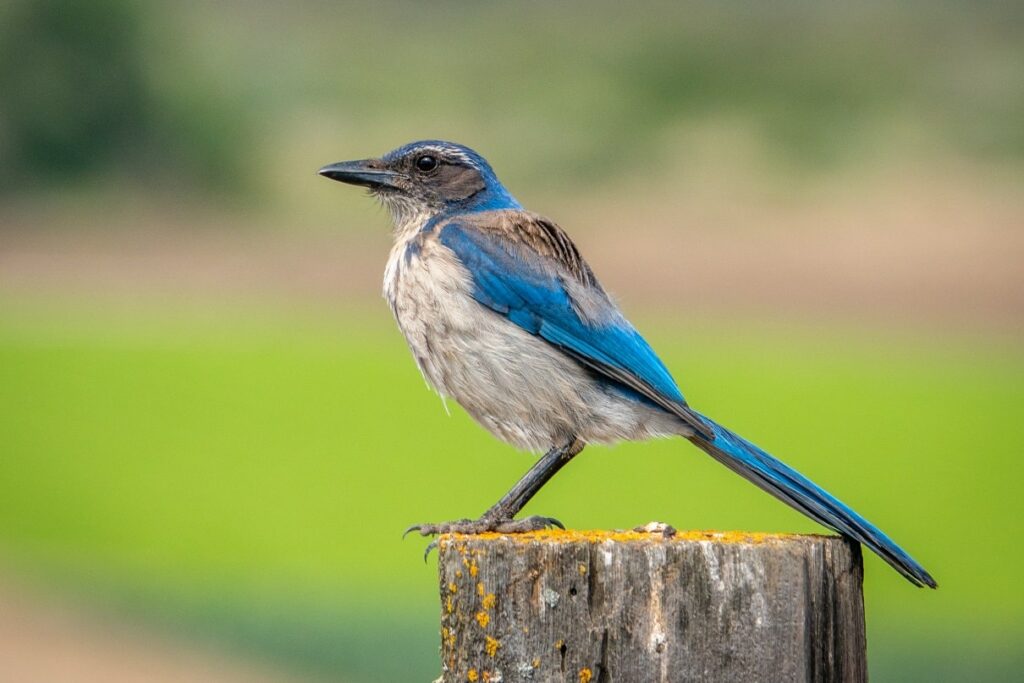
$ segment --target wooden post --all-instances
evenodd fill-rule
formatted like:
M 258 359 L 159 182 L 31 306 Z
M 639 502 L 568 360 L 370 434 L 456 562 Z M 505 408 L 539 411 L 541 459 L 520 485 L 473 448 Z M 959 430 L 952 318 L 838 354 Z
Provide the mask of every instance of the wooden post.
M 439 541 L 442 682 L 596 683 L 798 681 L 859 683 L 867 679 L 862 583 L 862 561 L 859 545 L 836 536 L 693 532 L 669 534 L 641 532 L 547 531 L 516 535 L 443 536 Z

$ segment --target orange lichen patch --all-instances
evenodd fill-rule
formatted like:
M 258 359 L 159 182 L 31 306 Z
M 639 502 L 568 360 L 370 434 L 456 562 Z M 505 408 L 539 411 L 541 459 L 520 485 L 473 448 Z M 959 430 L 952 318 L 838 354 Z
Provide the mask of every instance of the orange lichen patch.
M 537 669 L 540 667 L 541 662 L 539 656 L 538 658 L 534 658 L 531 663 L 532 668 Z
M 499 680 L 493 678 L 491 672 L 487 671 L 482 671 L 482 679 L 483 683 L 490 683 L 495 680 Z
M 450 582 L 447 587 L 449 592 L 453 594 L 457 593 L 458 587 L 457 589 L 457 585 L 453 582 Z
M 487 593 L 483 598 L 481 602 L 482 607 L 486 609 L 493 609 L 496 604 L 496 597 L 494 593 Z
M 761 543 L 771 541 L 793 540 L 806 537 L 809 535 L 754 532 L 701 530 L 679 531 L 667 538 L 662 534 L 628 530 L 576 530 L 548 529 L 524 533 L 506 534 L 491 532 L 474 535 L 452 534 L 451 539 L 456 542 L 507 539 L 522 543 L 559 543 L 650 542 L 709 541 L 723 543 Z
M 454 610 L 454 605 L 451 596 L 446 597 L 445 606 L 447 614 L 452 614 Z
M 470 575 L 475 578 L 479 572 L 478 566 L 475 560 L 470 564 L 469 569 Z
M 479 680 L 479 676 L 477 670 L 474 668 L 470 668 L 467 673 L 467 680 L 473 683 Z
M 591 669 L 584 667 L 579 672 L 579 683 L 590 683 L 593 677 L 593 673 Z
M 488 656 L 493 657 L 496 655 L 497 651 L 500 646 L 500 642 L 496 639 L 490 636 L 485 636 L 485 651 Z
M 486 628 L 488 625 L 490 620 L 490 616 L 484 611 L 480 611 L 476 613 L 475 618 L 481 628 Z
M 485 587 L 483 583 L 484 582 L 478 582 L 477 585 L 477 592 L 480 597 L 481 595 L 481 597 L 485 595 Z
M 442 645 L 450 650 L 455 648 L 456 641 L 456 636 L 454 630 L 446 628 L 442 628 Z

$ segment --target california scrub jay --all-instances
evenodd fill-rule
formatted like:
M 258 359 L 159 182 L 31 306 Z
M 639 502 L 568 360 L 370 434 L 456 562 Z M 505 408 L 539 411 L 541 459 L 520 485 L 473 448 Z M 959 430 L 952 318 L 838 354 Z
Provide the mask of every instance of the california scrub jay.
M 540 488 L 588 443 L 606 443 L 678 435 L 686 438 L 722 464 L 816 521 L 869 547 L 915 585 L 937 586 L 930 574 L 876 527 L 814 483 L 753 444 L 690 408 L 664 364 L 611 300 L 567 234 L 556 223 L 524 209 L 500 182 L 484 158 L 463 146 L 438 140 L 410 143 L 380 158 L 336 163 L 318 171 L 327 178 L 365 187 L 391 211 L 395 241 L 385 270 L 384 294 L 424 377 L 443 395 L 455 398 L 477 422 L 499 438 L 521 449 L 547 451 L 522 479 L 479 519 L 411 526 L 424 536 L 443 533 L 520 532 L 561 524 L 549 517 L 513 519 Z

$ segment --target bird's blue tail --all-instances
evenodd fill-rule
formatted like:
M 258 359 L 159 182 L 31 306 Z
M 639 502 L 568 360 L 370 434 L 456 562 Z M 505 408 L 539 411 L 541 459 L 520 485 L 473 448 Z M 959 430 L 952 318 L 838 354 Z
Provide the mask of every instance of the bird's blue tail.
M 710 440 L 697 436 L 691 437 L 691 441 L 727 467 L 816 521 L 865 545 L 881 557 L 915 585 L 934 588 L 938 585 L 928 572 L 880 530 L 843 503 L 798 472 L 746 440 L 708 418 L 701 416 L 713 432 L 714 438 Z

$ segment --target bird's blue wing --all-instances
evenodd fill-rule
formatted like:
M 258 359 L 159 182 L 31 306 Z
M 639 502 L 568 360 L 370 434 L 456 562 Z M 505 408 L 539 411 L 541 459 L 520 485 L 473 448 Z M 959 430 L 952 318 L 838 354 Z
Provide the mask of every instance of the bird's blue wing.
M 474 299 L 533 334 L 538 335 L 626 391 L 676 414 L 695 430 L 690 440 L 729 468 L 816 521 L 868 546 L 916 585 L 937 586 L 928 572 L 874 525 L 814 483 L 758 447 L 689 408 L 663 363 L 607 297 L 563 231 L 529 214 L 517 211 L 518 221 L 488 225 L 486 214 L 443 224 L 439 232 L 439 240 L 455 254 L 471 275 Z M 604 315 L 594 315 L 593 306 L 604 301 Z
M 520 213 L 519 231 L 483 229 L 469 220 L 449 222 L 440 227 L 438 236 L 441 243 L 453 252 L 471 275 L 474 297 L 479 303 L 504 316 L 523 329 L 544 339 L 623 389 L 678 416 L 700 433 L 707 433 L 708 428 L 686 405 L 684 398 L 667 369 L 644 339 L 620 313 L 604 292 L 563 231 L 549 223 L 538 225 L 538 217 Z M 601 309 L 598 315 L 583 315 L 580 309 L 596 305 Z M 581 292 L 587 297 L 586 303 L 578 299 Z

